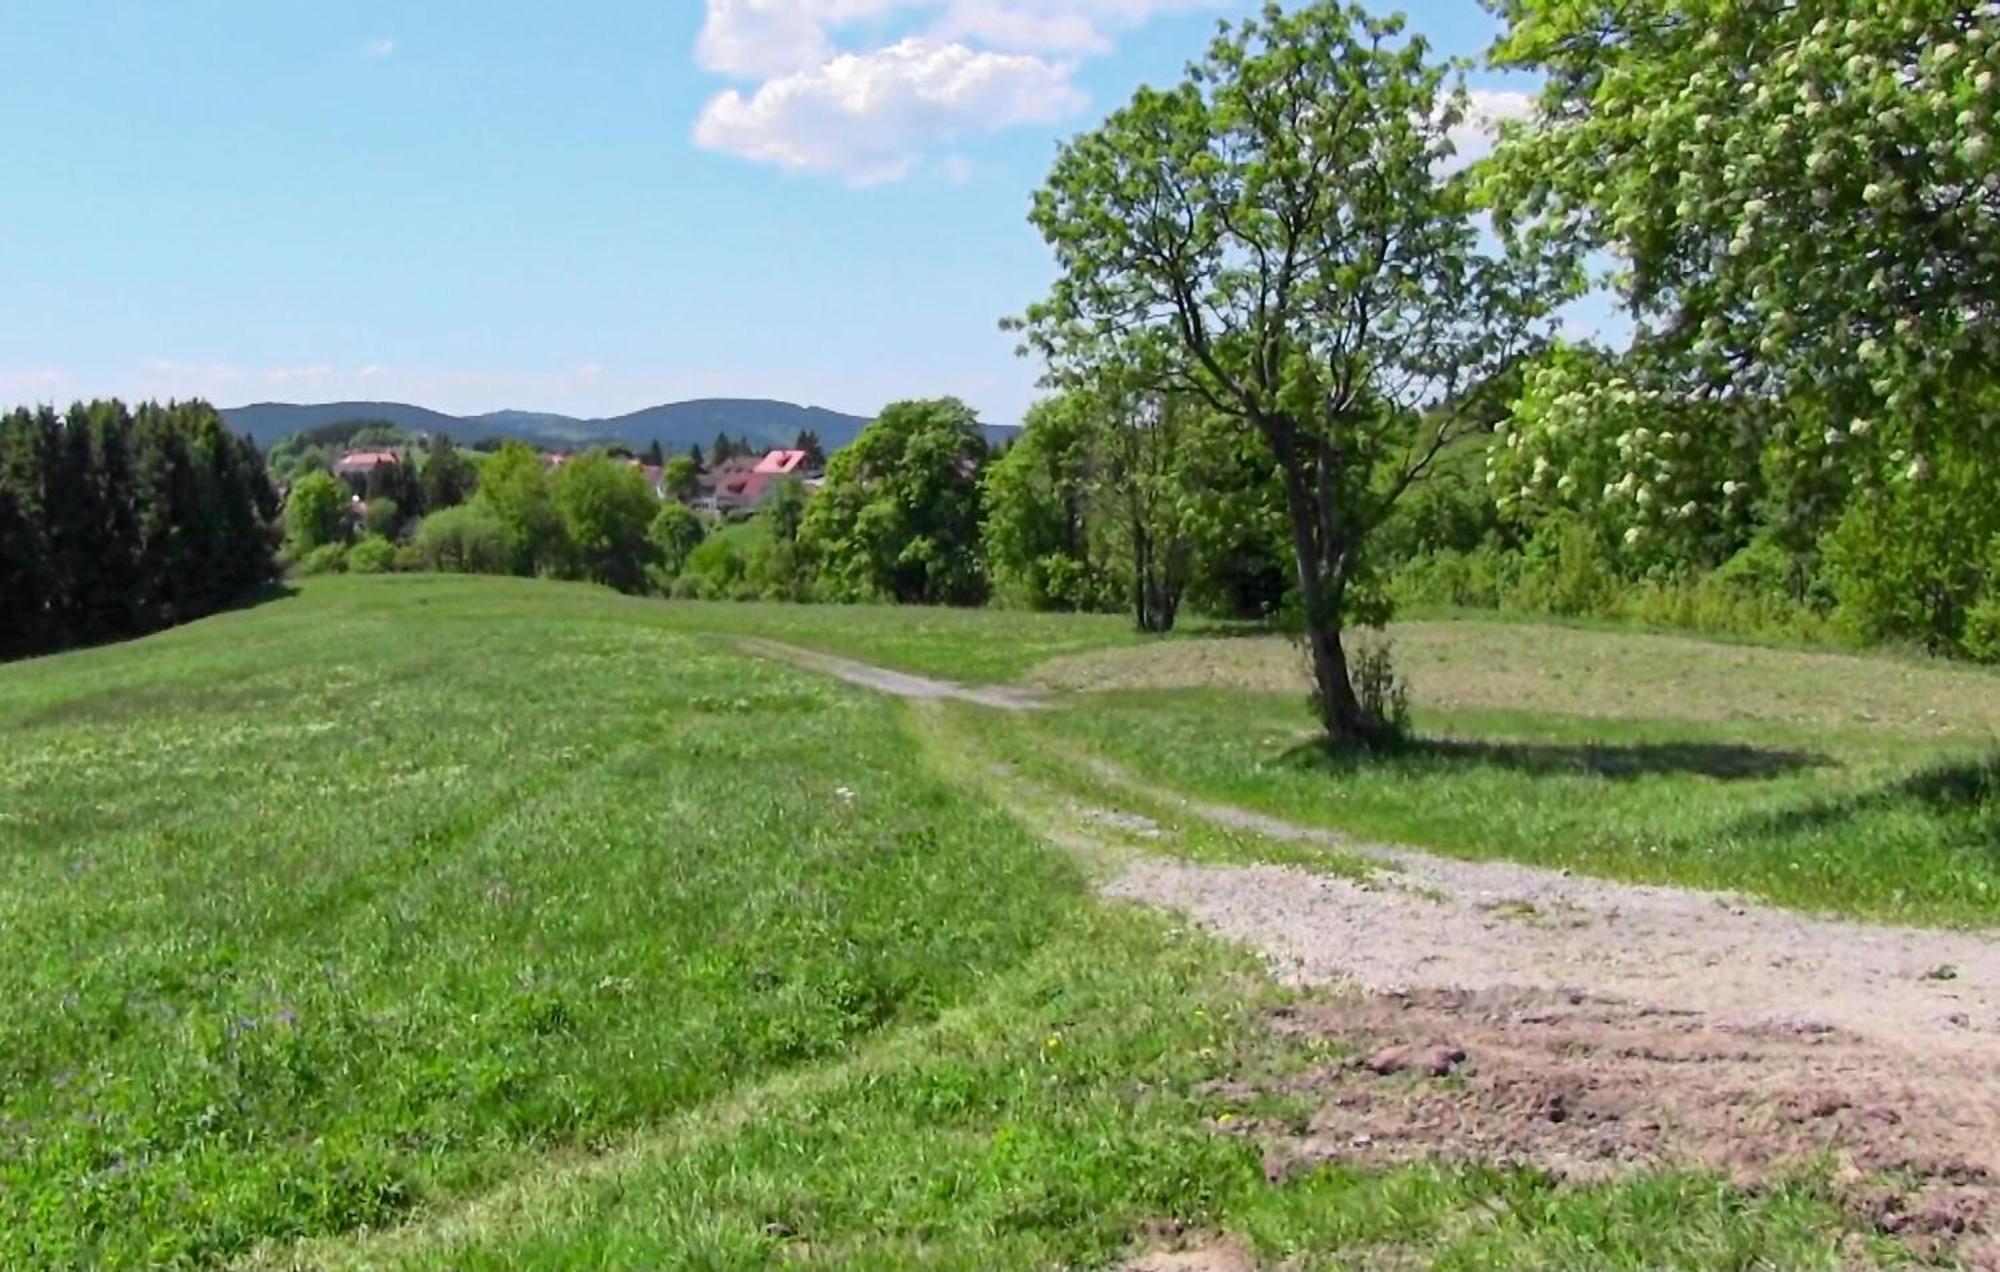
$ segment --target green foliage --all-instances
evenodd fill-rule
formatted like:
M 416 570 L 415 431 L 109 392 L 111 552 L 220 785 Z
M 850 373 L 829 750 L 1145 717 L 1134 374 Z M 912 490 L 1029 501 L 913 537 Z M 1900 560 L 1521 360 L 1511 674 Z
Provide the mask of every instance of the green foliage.
M 1613 557 L 1595 528 L 1574 519 L 1549 523 L 1523 550 L 1521 567 L 1509 595 L 1509 606 L 1531 612 L 1580 617 L 1601 612 L 1617 595 L 1621 583 Z
M 658 566 L 667 579 L 671 579 L 682 571 L 690 555 L 706 538 L 707 528 L 702 519 L 683 503 L 670 500 L 660 505 L 649 527 L 648 535 L 658 559 Z
M 348 557 L 349 545 L 344 542 L 323 543 L 295 558 L 294 570 L 301 576 L 312 576 L 343 573 L 348 569 Z
M 798 536 L 798 550 L 828 597 L 840 600 L 890 599 L 904 603 L 973 605 L 984 598 L 986 585 L 979 554 L 980 473 L 987 449 L 974 412 L 957 399 L 895 402 L 830 461 L 825 485 L 805 509 Z
M 309 472 L 328 469 L 347 451 L 357 449 L 396 448 L 408 445 L 410 438 L 405 432 L 387 421 L 366 419 L 335 422 L 299 432 L 283 438 L 272 446 L 267 461 L 270 471 L 281 481 L 293 481 Z
M 389 539 L 378 534 L 371 533 L 356 540 L 346 551 L 346 572 L 357 574 L 384 574 L 394 568 L 396 556 L 396 545 Z
M 135 635 L 211 613 L 269 582 L 274 572 L 272 527 L 279 510 L 261 457 L 248 440 L 226 432 L 217 413 L 205 403 L 147 404 L 132 412 L 116 400 L 73 404 L 65 415 L 46 407 L 0 417 L 0 657 L 49 652 L 69 645 Z
M 384 495 L 370 499 L 365 507 L 364 526 L 369 534 L 392 540 L 399 532 L 405 521 L 403 510 L 396 500 Z
M 503 529 L 511 571 L 520 574 L 560 571 L 566 561 L 568 550 L 562 518 L 555 505 L 552 484 L 542 456 L 523 443 L 508 441 L 483 465 L 473 505 L 479 507 Z
M 301 557 L 324 545 L 346 541 L 348 528 L 347 513 L 350 497 L 345 485 L 328 472 L 309 472 L 294 482 L 288 494 L 285 508 L 286 550 L 296 557 Z
M 1222 33 L 1178 86 L 1143 90 L 1096 129 L 1064 147 L 1030 214 L 1062 267 L 1053 292 L 1018 324 L 1065 384 L 1138 381 L 1195 397 L 1267 444 L 1281 474 L 1308 640 L 1331 735 L 1364 736 L 1376 727 L 1356 701 L 1340 642 L 1350 603 L 1366 591 L 1369 537 L 1456 436 L 1479 423 L 1480 389 L 1525 349 L 1529 322 L 1541 306 L 1536 277 L 1484 251 L 1466 183 L 1446 171 L 1467 99 L 1419 38 L 1402 39 L 1400 23 L 1322 0 L 1286 14 L 1275 5 Z
M 440 432 L 432 434 L 426 444 L 420 474 L 423 510 L 430 513 L 457 506 L 471 497 L 477 485 L 478 474 L 472 463 L 461 454 L 448 436 Z
M 1098 421 L 1091 400 L 1081 394 L 1068 394 L 1038 402 L 1027 411 L 1019 437 L 986 469 L 983 497 L 986 519 L 982 532 L 986 562 L 998 600 L 1038 610 L 1092 610 L 1114 606 L 1119 598 L 1107 563 L 1099 558 L 1090 537 L 1088 515 L 1096 484 L 1092 461 Z
M 1907 0 L 1810 6 L 1762 0 L 1704 9 L 1697 18 L 1670 0 L 1507 0 L 1496 62 L 1544 75 L 1543 122 L 1516 132 L 1498 153 L 1490 187 L 1516 236 L 1584 251 L 1612 247 L 1626 263 L 1616 282 L 1645 327 L 1632 370 L 1661 401 L 1682 401 L 1694 386 L 1727 384 L 1751 401 L 1777 405 L 1811 399 L 1822 416 L 1798 462 L 1862 471 L 1891 448 L 1931 455 L 1967 423 L 1955 408 L 1967 377 L 1988 375 L 2000 347 L 2000 149 L 1992 135 L 2000 110 L 2000 49 L 1991 15 L 1978 7 Z M 1743 413 L 1748 428 L 1782 429 L 1785 411 Z
M 660 505 L 638 467 L 599 451 L 575 457 L 556 471 L 551 496 L 568 546 L 570 567 L 576 576 L 631 592 L 641 590 L 653 553 L 648 533 Z
M 688 553 L 677 576 L 673 594 L 682 599 L 732 599 L 745 584 L 748 572 L 748 556 L 733 537 L 716 535 L 706 539 Z
M 421 569 L 458 573 L 505 574 L 514 570 L 514 555 L 506 527 L 489 507 L 478 501 L 432 513 L 419 524 L 411 544 Z
M 698 496 L 700 469 L 698 459 L 695 455 L 678 455 L 665 460 L 662 471 L 662 486 L 668 498 L 683 504 L 690 504 Z
M 804 470 L 809 473 L 819 473 L 824 471 L 827 461 L 827 456 L 818 433 L 811 429 L 801 429 L 791 448 L 805 452 Z
M 1936 652 L 1962 652 L 1968 616 L 1995 588 L 1993 544 L 2000 532 L 2000 456 L 1988 442 L 1962 453 L 1954 449 L 1941 455 L 1934 475 L 1925 481 L 1893 483 L 1858 495 L 1823 545 L 1823 581 L 1837 601 L 1839 618 L 1866 640 L 1920 643 Z

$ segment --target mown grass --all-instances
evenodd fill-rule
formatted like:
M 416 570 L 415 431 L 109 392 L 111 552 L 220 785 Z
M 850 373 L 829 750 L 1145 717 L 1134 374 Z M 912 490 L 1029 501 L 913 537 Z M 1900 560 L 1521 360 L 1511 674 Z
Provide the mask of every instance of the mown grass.
M 1426 847 L 1459 856 L 1508 859 L 1630 880 L 1739 891 L 1797 908 L 1924 924 L 2000 924 L 2000 767 L 1990 742 L 1961 738 L 1919 740 L 1894 731 L 1741 721 L 1627 720 L 1516 711 L 1418 711 L 1415 741 L 1399 752 L 1363 757 L 1330 753 L 1313 741 L 1310 712 L 1297 695 L 1208 690 L 1101 693 L 1030 719 L 1003 721 L 994 727 L 1033 731 L 1018 746 L 1062 749 L 1074 764 L 1103 758 L 1144 782 L 1379 841 Z
M 1215 1133 L 1209 1080 L 1301 1062 L 1255 1023 L 1276 992 L 1243 959 L 1159 916 L 1095 904 L 1076 863 L 1026 830 L 908 707 L 739 654 L 717 639 L 756 607 L 660 605 L 558 583 L 430 578 L 313 581 L 297 597 L 137 642 L 0 669 L 0 1266 L 761 1266 L 1022 1268 L 1106 1265 L 1155 1219 L 1238 1234 L 1267 1256 L 1313 1267 L 1397 1253 L 1442 1266 L 1833 1266 L 1853 1225 L 1813 1178 L 1747 1193 L 1705 1176 L 1651 1175 L 1585 1188 L 1508 1170 L 1319 1171 L 1273 1187 L 1248 1142 Z M 910 637 L 902 612 L 854 612 L 849 634 L 926 660 L 981 632 L 970 616 Z M 1048 647 L 1106 638 L 1002 618 L 992 626 Z
M 261 1238 L 389 1223 L 415 1203 L 495 1177 L 544 1144 L 587 1144 L 905 1020 L 923 1018 L 1034 948 L 1083 893 L 1066 861 L 1030 846 L 1012 823 L 923 777 L 894 705 L 663 630 L 652 607 L 586 589 L 442 580 L 434 583 L 310 587 L 303 597 L 129 646 L 0 669 L 0 798 L 5 834 L 0 860 L 0 1119 L 0 1266 L 211 1263 Z
M 1050 614 L 1016 610 L 868 605 L 805 605 L 776 602 L 670 602 L 660 621 L 676 630 L 722 637 L 753 635 L 783 641 L 915 673 L 971 683 L 1011 682 L 1048 659 L 1110 648 L 1158 643 L 1158 638 L 1135 633 L 1129 620 L 1111 615 Z

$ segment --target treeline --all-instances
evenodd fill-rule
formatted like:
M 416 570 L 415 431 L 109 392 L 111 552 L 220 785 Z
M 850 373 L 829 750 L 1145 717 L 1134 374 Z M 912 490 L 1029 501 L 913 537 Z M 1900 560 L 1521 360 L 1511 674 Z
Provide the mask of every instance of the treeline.
M 0 419 L 0 656 L 13 657 L 50 652 L 74 645 L 137 635 L 206 615 L 244 598 L 275 575 L 272 531 L 278 501 L 256 446 L 227 430 L 217 412 L 204 402 L 141 405 L 134 411 L 116 400 L 74 404 L 65 414 L 48 407 L 16 411 Z

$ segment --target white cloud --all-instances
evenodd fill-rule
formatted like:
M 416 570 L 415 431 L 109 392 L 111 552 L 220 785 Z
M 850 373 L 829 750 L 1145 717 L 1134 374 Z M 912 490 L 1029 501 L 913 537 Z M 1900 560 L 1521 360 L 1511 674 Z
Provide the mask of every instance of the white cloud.
M 392 38 L 380 37 L 368 41 L 363 47 L 364 54 L 371 58 L 383 58 L 392 54 L 396 48 L 396 43 Z
M 1083 108 L 1086 98 L 1071 81 L 1071 68 L 1027 54 L 1001 54 L 913 37 L 871 52 L 839 54 L 821 65 L 768 80 L 749 95 L 730 89 L 708 102 L 695 126 L 695 139 L 702 147 L 797 171 L 838 175 L 856 187 L 893 181 L 907 174 L 930 143 L 972 133 L 988 133 L 1023 124 L 1052 122 Z
M 300 381 L 324 380 L 333 374 L 333 368 L 328 364 L 321 363 L 307 366 L 270 368 L 263 373 L 265 380 L 275 383 L 288 383 Z
M 1452 167 L 1461 167 L 1491 153 L 1497 141 L 1501 122 L 1533 118 L 1537 100 L 1532 94 L 1511 90 L 1473 89 L 1468 92 L 1468 100 L 1464 118 L 1449 131 L 1456 151 Z
M 1059 120 L 1081 110 L 1088 101 L 1075 81 L 1076 58 L 1108 52 L 1115 35 L 1164 12 L 1218 7 L 1236 0 L 707 0 L 706 20 L 697 41 L 696 60 L 709 71 L 753 82 L 752 87 L 726 90 L 707 102 L 695 126 L 695 141 L 705 148 L 796 171 L 832 175 L 858 186 L 893 181 L 907 174 L 932 146 L 964 136 Z
M 954 185 L 964 185 L 970 183 L 975 174 L 975 166 L 970 159 L 961 154 L 953 154 L 946 157 L 941 167 L 947 180 Z
M 575 375 L 581 380 L 596 380 L 605 374 L 606 368 L 601 364 L 592 362 L 583 364 L 576 368 Z

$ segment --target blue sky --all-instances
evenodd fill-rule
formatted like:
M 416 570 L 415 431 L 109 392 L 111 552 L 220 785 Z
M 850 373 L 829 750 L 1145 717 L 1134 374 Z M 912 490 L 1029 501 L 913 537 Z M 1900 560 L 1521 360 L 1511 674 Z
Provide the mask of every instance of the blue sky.
M 694 396 L 773 396 L 866 414 L 893 397 L 954 393 L 1006 424 L 1033 398 L 1036 372 L 995 324 L 1036 297 L 1051 275 L 1048 256 L 1023 214 L 1056 144 L 1148 82 L 1172 78 L 1221 16 L 1247 7 L 1225 0 L 603 0 L 579 6 L 449 0 L 302 6 L 233 0 L 12 0 L 0 10 L 0 326 L 0 403 L 199 394 L 222 404 L 380 397 L 465 413 L 507 407 L 602 415 Z M 1423 0 L 1410 17 L 1447 54 L 1477 54 L 1494 28 L 1475 0 Z

